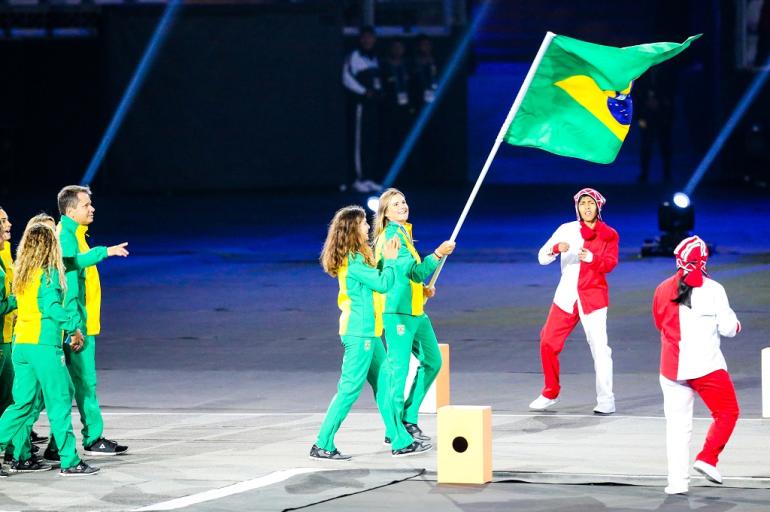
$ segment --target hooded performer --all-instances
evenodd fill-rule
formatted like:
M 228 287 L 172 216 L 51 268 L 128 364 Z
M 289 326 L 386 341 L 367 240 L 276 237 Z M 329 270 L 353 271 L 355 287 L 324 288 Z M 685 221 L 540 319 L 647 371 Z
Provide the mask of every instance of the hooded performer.
M 682 241 L 675 250 L 677 273 L 661 283 L 655 291 L 652 308 L 655 325 L 661 332 L 660 384 L 663 391 L 667 441 L 668 485 L 665 489 L 666 494 L 687 493 L 689 484 L 689 443 L 691 439 L 694 395 L 698 394 L 710 410 L 714 420 L 708 431 L 702 451 L 697 455 L 693 468 L 711 481 L 721 484 L 723 479 L 716 467 L 719 455 L 731 436 L 739 415 L 739 408 L 733 384 L 726 368 L 726 363 L 720 348 L 720 336 L 733 337 L 741 330 L 741 325 L 730 305 L 723 286 L 706 276 L 707 245 L 696 235 Z
M 559 355 L 567 338 L 580 320 L 595 363 L 597 403 L 593 411 L 598 414 L 611 414 L 615 412 L 615 404 L 613 392 L 613 366 L 606 328 L 609 301 L 608 286 L 605 276 L 617 266 L 619 237 L 615 230 L 602 221 L 601 210 L 607 200 L 597 191 L 590 188 L 584 188 L 573 197 L 578 220 L 562 224 L 538 252 L 540 265 L 547 265 L 561 257 L 561 277 L 545 324 L 540 333 L 540 351 L 545 383 L 540 395 L 528 407 L 533 410 L 545 410 L 557 403 L 560 391 L 559 370 Z

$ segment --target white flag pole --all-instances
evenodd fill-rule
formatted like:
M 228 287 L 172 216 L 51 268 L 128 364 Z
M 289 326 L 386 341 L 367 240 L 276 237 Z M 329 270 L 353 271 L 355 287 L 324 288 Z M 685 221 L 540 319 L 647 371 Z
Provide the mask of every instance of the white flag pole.
M 450 238 L 450 241 L 455 241 L 480 188 L 483 181 L 500 146 L 506 133 L 516 114 L 531 83 L 535 73 L 550 43 L 556 34 L 548 31 L 536 55 L 508 114 L 498 134 L 494 144 L 488 156 L 481 172 L 459 218 Z M 428 285 L 430 287 L 434 286 L 443 267 L 448 257 L 444 257 L 433 275 Z

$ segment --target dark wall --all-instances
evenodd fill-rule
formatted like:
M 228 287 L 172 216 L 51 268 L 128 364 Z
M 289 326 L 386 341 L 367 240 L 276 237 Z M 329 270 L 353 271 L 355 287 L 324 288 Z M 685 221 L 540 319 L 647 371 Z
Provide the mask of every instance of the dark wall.
M 0 192 L 4 196 L 30 189 L 48 192 L 58 190 L 62 184 L 80 180 L 99 135 L 99 48 L 97 39 L 72 40 L 0 40 L 0 61 L 3 65 L 0 82 Z
M 222 190 L 309 186 L 340 183 L 344 174 L 344 99 L 340 84 L 340 56 L 343 52 L 340 20 L 336 7 L 310 7 L 298 8 L 185 6 L 119 134 L 98 179 L 104 187 L 117 189 Z M 155 7 L 128 10 L 124 7 L 107 10 L 104 25 L 107 105 L 115 106 L 161 13 Z

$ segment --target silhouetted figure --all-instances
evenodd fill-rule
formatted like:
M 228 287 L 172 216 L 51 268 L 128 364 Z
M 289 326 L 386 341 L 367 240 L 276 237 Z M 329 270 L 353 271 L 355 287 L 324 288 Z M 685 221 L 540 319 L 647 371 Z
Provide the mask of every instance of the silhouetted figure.
M 349 147 L 353 149 L 353 168 L 356 176 L 352 186 L 357 192 L 371 192 L 381 190 L 381 186 L 373 180 L 377 168 L 379 157 L 378 128 L 379 121 L 378 117 L 379 103 L 382 96 L 382 88 L 378 58 L 375 53 L 376 37 L 373 27 L 366 26 L 361 29 L 360 34 L 359 47 L 348 55 L 343 66 L 342 79 L 350 100 L 351 138 Z
M 414 112 L 413 102 L 410 96 L 410 75 L 405 57 L 406 48 L 402 40 L 396 39 L 390 43 L 388 55 L 381 65 L 384 90 L 384 98 L 382 103 L 383 149 L 383 166 L 386 171 L 395 158 L 411 126 Z
M 426 35 L 421 35 L 416 38 L 415 45 L 415 55 L 412 74 L 412 99 L 418 113 L 423 109 L 435 101 L 439 82 L 439 70 L 433 55 L 433 43 Z M 435 116 L 422 133 L 415 155 L 423 177 L 433 177 L 444 168 L 444 158 L 445 153 L 442 148 L 442 142 Z
M 638 115 L 637 120 L 641 136 L 641 156 L 640 160 L 641 172 L 638 179 L 641 184 L 648 181 L 653 145 L 657 142 L 661 156 L 664 182 L 670 182 L 672 178 L 671 170 L 672 150 L 672 130 L 674 113 L 673 100 L 673 77 L 666 73 L 664 67 L 654 67 L 644 74 L 634 85 L 632 92 L 634 100 L 634 108 Z

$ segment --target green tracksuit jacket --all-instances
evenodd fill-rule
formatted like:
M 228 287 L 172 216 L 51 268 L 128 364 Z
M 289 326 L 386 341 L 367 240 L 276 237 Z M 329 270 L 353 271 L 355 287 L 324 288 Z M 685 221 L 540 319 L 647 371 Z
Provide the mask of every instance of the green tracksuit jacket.
M 383 234 L 378 237 L 376 251 L 376 258 L 380 267 L 384 264 L 381 255 L 385 242 L 395 236 L 401 238 L 401 246 L 395 266 L 396 279 L 392 289 L 385 296 L 377 299 L 384 302 L 383 313 L 394 313 L 418 316 L 424 314 L 423 303 L 424 305 L 423 283 L 436 269 L 441 261 L 433 253 L 422 261 L 414 246 L 412 239 L 412 226 L 408 223 L 401 225 L 391 221 L 386 227 Z
M 388 291 L 393 285 L 395 278 L 394 267 L 397 260 L 384 260 L 380 269 L 374 268 L 367 264 L 363 255 L 350 253 L 346 261 L 338 270 L 338 280 L 339 284 L 338 305 L 341 311 L 339 334 L 363 337 L 381 336 L 383 328 L 382 323 L 382 311 L 375 299 L 375 293 L 383 293 Z

